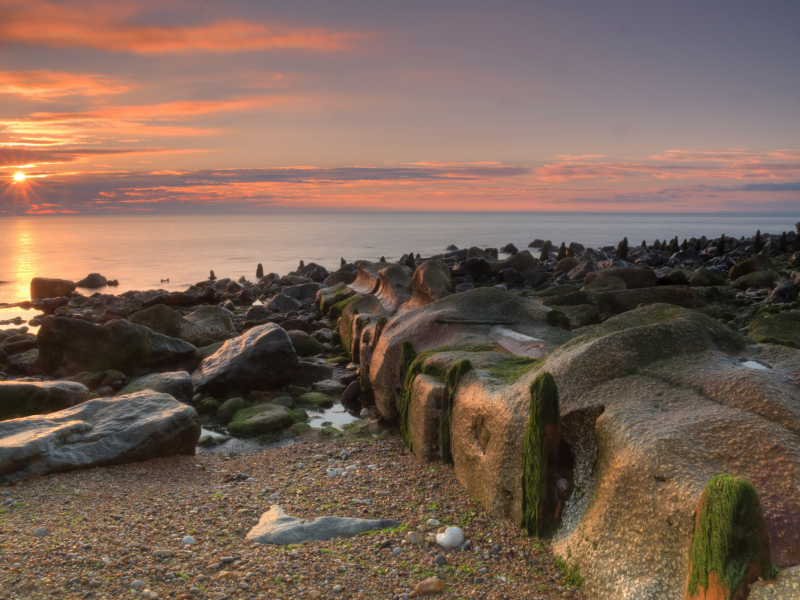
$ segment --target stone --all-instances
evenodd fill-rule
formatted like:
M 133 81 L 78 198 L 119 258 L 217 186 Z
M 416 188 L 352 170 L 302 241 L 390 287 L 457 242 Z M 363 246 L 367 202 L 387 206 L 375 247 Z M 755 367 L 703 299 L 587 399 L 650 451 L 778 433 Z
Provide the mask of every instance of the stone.
M 237 412 L 251 407 L 251 403 L 240 397 L 235 397 L 227 399 L 217 410 L 217 418 L 224 424 L 229 423 Z
M 465 539 L 464 532 L 458 527 L 448 527 L 444 532 L 436 535 L 436 543 L 440 546 L 446 548 L 455 548 L 463 544 Z
M 653 269 L 647 266 L 629 266 L 625 267 L 615 267 L 589 273 L 584 277 L 584 283 L 587 284 L 610 277 L 618 278 L 623 280 L 629 290 L 634 289 L 652 287 L 658 285 L 658 279 Z
M 71 408 L 39 417 L 30 417 L 0 422 L 0 475 L 14 478 L 117 464 L 123 464 L 178 454 L 193 455 L 200 435 L 200 421 L 195 409 L 178 402 L 170 396 L 150 391 L 145 391 L 121 397 L 90 400 Z
M 411 282 L 412 294 L 410 299 L 404 307 L 410 309 L 425 305 L 455 293 L 448 266 L 442 261 L 435 258 L 424 262 L 414 272 Z
M 35 529 L 34 529 L 33 533 L 34 537 L 43 537 L 47 536 L 50 533 L 47 527 L 40 527 Z
M 149 390 L 170 395 L 177 400 L 187 404 L 191 402 L 193 394 L 193 388 L 190 374 L 185 371 L 178 371 L 174 372 L 149 374 L 135 379 L 129 383 L 118 392 L 118 396 L 137 392 L 145 390 Z
M 301 305 L 297 300 L 283 294 L 278 294 L 267 303 L 267 308 L 274 312 L 281 313 L 285 313 L 299 309 Z
M 37 382 L 5 381 L 0 383 L 0 421 L 11 419 L 55 412 L 81 404 L 89 399 L 90 391 L 88 387 L 80 383 L 67 381 Z
M 331 379 L 315 382 L 312 386 L 312 390 L 331 396 L 334 395 L 339 395 L 343 393 L 347 386 L 339 380 L 335 379 Z
M 332 287 L 342 283 L 347 285 L 355 281 L 358 273 L 354 270 L 341 270 L 329 275 L 323 282 L 324 287 Z
M 447 565 L 448 563 L 447 558 L 440 554 L 435 557 L 435 558 L 433 562 L 438 565 L 443 567 Z
M 240 410 L 234 414 L 232 419 L 226 427 L 231 434 L 244 437 L 252 437 L 285 429 L 296 423 L 298 419 L 286 407 L 269 402 Z M 299 411 L 298 415 L 303 413 Z
M 207 393 L 214 396 L 223 396 L 227 391 L 236 390 L 246 394 L 254 390 L 266 391 L 278 389 L 293 379 L 298 373 L 299 366 L 298 359 L 287 332 L 275 324 L 270 323 L 251 328 L 239 337 L 226 341 L 220 349 L 201 363 L 192 375 L 192 381 L 195 393 Z
M 340 400 L 341 404 L 346 407 L 356 404 L 361 396 L 361 386 L 359 381 L 353 381 L 347 385 L 347 386 L 341 395 Z M 369 413 L 367 408 L 367 417 Z
M 182 543 L 186 545 L 192 545 L 196 543 L 196 540 L 191 536 L 187 536 L 183 538 Z
M 55 279 L 36 277 L 31 280 L 30 289 L 31 300 L 51 298 L 55 298 L 63 296 L 69 297 L 72 292 L 76 290 L 76 283 L 72 281 L 60 279 Z
M 325 350 L 322 344 L 306 332 L 298 330 L 289 330 L 288 334 L 297 355 L 301 357 L 315 356 L 321 354 L 325 354 Z
M 800 310 L 790 310 L 758 316 L 751 322 L 747 333 L 748 337 L 757 342 L 775 344 L 792 347 L 800 348 Z
M 296 300 L 303 304 L 313 301 L 317 298 L 318 292 L 323 288 L 323 284 L 311 282 L 299 285 L 291 286 L 283 288 L 282 293 L 283 295 Z
M 170 558 L 174 557 L 174 553 L 172 550 L 164 549 L 156 549 L 151 552 L 151 556 L 154 558 Z
M 153 331 L 171 337 L 181 339 L 195 345 L 205 340 L 216 341 L 234 334 L 235 330 L 230 315 L 226 310 L 216 306 L 205 306 L 184 317 L 168 306 L 162 304 L 158 304 L 132 314 L 129 318 L 130 322 L 147 327 Z
M 373 520 L 339 517 L 317 517 L 310 521 L 287 515 L 279 505 L 273 505 L 267 513 L 262 514 L 258 524 L 248 532 L 246 539 L 254 543 L 284 545 L 315 541 L 324 541 L 336 538 L 343 538 L 352 537 L 366 531 L 371 531 L 399 526 L 400 522 L 392 520 Z
M 430 595 L 444 592 L 446 588 L 444 581 L 436 577 L 432 577 L 419 582 L 415 587 L 415 591 L 417 595 Z
M 738 277 L 732 282 L 732 286 L 740 290 L 745 290 L 751 287 L 761 289 L 768 288 L 772 288 L 777 278 L 777 274 L 771 270 L 763 270 L 761 271 L 756 271 L 745 274 Z
M 333 306 L 355 295 L 355 293 L 344 281 L 341 281 L 328 287 L 324 287 L 318 291 L 316 298 L 316 304 L 322 314 L 326 315 Z M 353 279 L 355 278 L 355 273 L 352 273 Z
M 257 304 L 250 307 L 247 311 L 245 317 L 246 321 L 265 321 L 269 319 L 272 315 L 272 311 L 268 309 L 266 305 L 261 304 Z
M 707 268 L 698 268 L 689 279 L 689 285 L 697 287 L 726 286 L 729 280 L 722 274 Z
M 777 576 L 773 580 L 761 581 L 757 581 L 750 586 L 750 592 L 748 600 L 793 600 L 800 595 L 800 565 L 790 567 L 781 569 Z
M 84 371 L 95 372 L 110 369 L 115 369 L 130 375 L 159 371 L 191 363 L 196 348 L 185 341 L 156 333 L 145 327 L 122 320 L 113 320 L 102 326 L 80 320 L 53 316 L 48 316 L 43 319 L 37 336 L 39 349 L 39 365 L 44 373 L 72 375 Z
M 99 273 L 90 273 L 87 277 L 75 283 L 77 287 L 89 288 L 91 289 L 103 287 L 107 285 L 107 279 Z
M 415 531 L 410 531 L 407 535 L 407 539 L 409 543 L 420 544 L 424 542 L 424 538 L 423 534 Z
M 555 266 L 554 271 L 559 272 L 569 273 L 574 269 L 579 266 L 580 263 L 578 258 L 572 257 L 566 257 L 559 261 Z
M 314 408 L 328 408 L 333 406 L 333 400 L 326 394 L 319 392 L 312 392 L 300 395 L 297 399 L 297 404 L 303 406 Z
M 773 266 L 771 259 L 767 256 L 763 254 L 757 254 L 746 259 L 730 267 L 729 274 L 729 280 L 734 281 L 747 274 L 763 271 L 768 271 L 772 270 Z
M 591 273 L 597 270 L 597 266 L 593 257 L 588 254 L 582 254 L 578 259 L 577 265 L 570 270 L 567 275 L 570 280 L 584 280 Z

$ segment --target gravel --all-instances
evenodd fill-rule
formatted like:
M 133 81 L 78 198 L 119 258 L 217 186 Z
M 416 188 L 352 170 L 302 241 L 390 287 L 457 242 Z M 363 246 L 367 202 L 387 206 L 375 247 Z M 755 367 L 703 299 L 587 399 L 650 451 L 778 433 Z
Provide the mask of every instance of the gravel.
M 445 590 L 432 598 L 518 599 L 585 598 L 580 591 L 564 584 L 546 544 L 525 536 L 518 526 L 490 515 L 466 493 L 449 466 L 422 464 L 405 452 L 397 436 L 366 442 L 339 439 L 330 442 L 313 431 L 294 444 L 249 455 L 229 457 L 215 454 L 170 457 L 141 463 L 45 476 L 2 488 L 14 502 L 0 507 L 0 598 L 80 598 L 215 599 L 414 598 L 417 585 L 436 576 L 445 583 Z M 244 537 L 268 509 L 278 493 L 282 508 L 292 516 L 307 518 L 326 515 L 403 521 L 399 528 L 363 533 L 357 537 L 283 547 L 252 544 Z M 434 542 L 440 527 L 461 527 L 473 550 L 443 549 Z M 346 477 L 328 477 L 329 457 L 337 469 L 353 466 Z M 36 538 L 33 531 L 45 527 L 49 534 Z

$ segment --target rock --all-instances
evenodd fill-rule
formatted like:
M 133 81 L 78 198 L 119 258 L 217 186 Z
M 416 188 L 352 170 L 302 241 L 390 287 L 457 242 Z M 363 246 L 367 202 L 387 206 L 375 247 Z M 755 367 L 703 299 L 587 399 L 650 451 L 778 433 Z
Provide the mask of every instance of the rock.
M 39 349 L 38 362 L 43 372 L 49 374 L 63 373 L 69 375 L 84 371 L 94 372 L 109 369 L 115 369 L 130 375 L 159 371 L 191 363 L 196 348 L 187 342 L 156 333 L 145 327 L 122 320 L 114 320 L 100 326 L 77 319 L 48 316 L 43 319 L 37 336 Z
M 800 565 L 781 569 L 774 580 L 758 581 L 751 585 L 748 600 L 791 600 L 796 597 L 800 588 Z
M 732 286 L 740 290 L 745 290 L 752 287 L 760 289 L 768 288 L 772 288 L 777 278 L 777 274 L 771 270 L 767 270 L 765 271 L 757 271 L 745 274 L 738 277 L 732 282 Z
M 269 319 L 272 315 L 272 311 L 268 309 L 266 305 L 261 304 L 257 304 L 249 308 L 244 318 L 248 321 L 265 321 Z
M 406 537 L 409 543 L 420 544 L 424 542 L 424 538 L 423 534 L 415 531 L 410 531 Z
M 301 305 L 298 301 L 283 294 L 278 294 L 267 304 L 267 308 L 274 312 L 285 313 L 299 309 Z
M 729 280 L 734 281 L 745 275 L 756 272 L 769 271 L 774 267 L 769 257 L 762 254 L 757 254 L 731 267 L 729 271 Z
M 779 283 L 769 294 L 767 300 L 767 304 L 783 304 L 795 301 L 800 293 L 800 283 L 795 283 L 791 281 Z
M 340 399 L 341 404 L 346 407 L 350 406 L 358 402 L 361 394 L 361 386 L 359 381 L 353 381 L 348 384 L 341 396 Z M 369 410 L 367 409 L 367 416 L 369 416 Z
M 201 400 L 197 405 L 197 410 L 199 414 L 204 415 L 216 416 L 220 406 L 219 402 L 215 399 L 211 397 L 206 397 Z
M 597 266 L 593 257 L 588 254 L 584 254 L 578 257 L 578 264 L 570 270 L 567 275 L 570 280 L 584 280 L 592 272 L 597 271 Z
M 324 354 L 325 350 L 322 344 L 306 332 L 298 330 L 289 330 L 288 334 L 297 355 L 302 357 L 313 356 L 320 354 Z
M 146 391 L 122 397 L 90 400 L 71 408 L 39 417 L 30 417 L 0 422 L 0 475 L 15 478 L 115 464 L 122 464 L 177 454 L 193 455 L 200 435 L 199 417 L 194 409 L 178 402 L 170 396 L 150 391 Z
M 333 406 L 333 400 L 328 395 L 318 392 L 313 392 L 300 395 L 297 399 L 297 403 L 300 405 L 315 408 L 328 408 Z
M 652 287 L 656 286 L 658 282 L 656 274 L 650 267 L 644 266 L 631 266 L 627 267 L 615 267 L 589 273 L 584 277 L 584 283 L 589 284 L 595 281 L 611 277 L 622 279 L 625 283 L 628 289 L 634 289 Z
M 514 269 L 525 275 L 529 275 L 535 271 L 539 264 L 539 262 L 528 250 L 524 250 L 492 265 L 492 273 L 498 273 L 507 269 Z
M 273 505 L 270 510 L 262 515 L 258 524 L 248 532 L 246 539 L 254 543 L 284 545 L 315 541 L 324 541 L 336 538 L 343 538 L 352 537 L 366 531 L 370 531 L 399 526 L 401 522 L 390 520 L 372 520 L 338 517 L 318 517 L 310 521 L 288 516 L 279 505 Z
M 346 387 L 340 380 L 332 379 L 315 382 L 312 386 L 312 390 L 328 395 L 337 395 L 341 394 L 345 391 Z
M 562 272 L 569 273 L 574 269 L 579 266 L 580 263 L 578 259 L 574 257 L 566 257 L 559 261 L 554 268 L 555 272 Z
M 230 422 L 236 413 L 247 408 L 251 407 L 251 403 L 240 397 L 234 397 L 227 400 L 217 409 L 217 417 L 221 423 L 226 424 Z
M 688 285 L 689 279 L 684 271 L 676 269 L 672 269 L 667 274 L 658 277 L 658 285 Z
M 772 314 L 768 314 L 756 317 L 749 326 L 747 336 L 757 342 L 775 344 L 792 347 L 800 348 L 800 310 L 790 310 Z
M 617 314 L 635 309 L 639 307 L 655 304 L 670 304 L 687 308 L 700 308 L 706 305 L 698 288 L 692 288 L 688 286 L 659 286 L 661 287 L 605 291 L 593 291 L 589 294 L 592 302 L 600 312 L 608 315 Z
M 35 529 L 34 529 L 33 533 L 34 537 L 43 537 L 47 536 L 50 533 L 47 527 L 40 527 Z
M 233 334 L 235 330 L 229 313 L 223 309 L 215 306 L 204 306 L 185 317 L 162 303 L 131 314 L 128 321 L 146 327 L 157 333 L 180 339 L 196 345 L 205 340 L 217 340 Z
M 791 267 L 800 267 L 800 251 L 798 251 L 793 253 L 789 259 L 788 264 Z M 800 240 L 800 233 L 796 239 Z
M 447 558 L 440 554 L 438 555 L 437 555 L 433 562 L 438 565 L 443 567 L 447 565 L 448 563 Z
M 156 549 L 151 552 L 151 556 L 154 558 L 170 558 L 174 557 L 174 553 L 172 550 L 164 549 Z
M 76 287 L 91 288 L 90 289 L 103 287 L 107 285 L 107 279 L 99 273 L 91 273 L 86 277 L 76 283 Z
M 72 292 L 76 290 L 76 284 L 68 280 L 36 277 L 31 280 L 30 288 L 31 300 L 50 298 L 54 298 L 64 296 L 70 296 Z
M 449 270 L 443 261 L 436 259 L 424 261 L 415 271 L 411 281 L 412 295 L 405 308 L 409 309 L 425 305 L 450 295 L 453 293 L 453 286 Z
M 706 268 L 699 268 L 694 273 L 689 280 L 689 284 L 692 286 L 706 287 L 727 285 L 728 281 L 724 275 Z
M 268 391 L 278 389 L 293 379 L 298 373 L 298 360 L 288 334 L 277 325 L 270 323 L 251 328 L 239 337 L 229 340 L 215 353 L 203 361 L 192 375 L 195 393 L 208 393 L 215 396 L 220 396 L 233 389 L 246 394 L 253 390 Z
M 283 289 L 282 294 L 293 299 L 297 300 L 302 304 L 304 304 L 315 300 L 319 291 L 323 288 L 322 284 L 313 282 L 294 286 L 286 287 Z
M 196 543 L 196 540 L 191 536 L 187 536 L 183 538 L 182 543 L 186 545 L 192 545 Z
M 291 426 L 298 420 L 286 407 L 269 403 L 265 403 L 237 411 L 227 426 L 228 431 L 233 435 L 249 437 L 256 436 L 284 429 Z
M 170 395 L 177 400 L 187 404 L 191 402 L 193 392 L 193 388 L 190 374 L 185 371 L 178 371 L 167 373 L 158 373 L 142 376 L 132 381 L 120 390 L 118 395 L 124 395 L 146 390 L 150 390 L 161 393 Z
M 0 421 L 35 415 L 51 413 L 75 406 L 89 399 L 90 391 L 86 386 L 79 383 L 66 381 L 38 382 L 5 381 L 0 383 Z
M 446 588 L 444 581 L 436 577 L 432 577 L 419 582 L 415 587 L 415 591 L 417 595 L 429 595 L 444 592 Z
M 436 535 L 436 543 L 440 546 L 446 548 L 455 548 L 464 543 L 465 537 L 463 531 L 457 527 L 448 527 L 444 532 Z

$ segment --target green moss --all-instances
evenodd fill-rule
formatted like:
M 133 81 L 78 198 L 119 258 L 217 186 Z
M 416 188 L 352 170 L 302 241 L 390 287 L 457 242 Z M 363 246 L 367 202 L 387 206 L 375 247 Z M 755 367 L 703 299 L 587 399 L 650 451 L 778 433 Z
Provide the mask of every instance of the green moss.
M 581 586 L 583 582 L 579 565 L 574 565 L 570 566 L 567 562 L 559 557 L 554 555 L 553 558 L 554 566 L 561 572 L 564 584 L 571 586 Z
M 452 463 L 451 442 L 451 424 L 453 403 L 456 389 L 460 380 L 463 375 L 472 370 L 472 365 L 468 359 L 461 359 L 446 372 L 445 379 L 445 384 L 447 389 L 447 393 L 442 417 L 440 421 L 440 450 L 442 463 Z
M 254 436 L 266 434 L 289 427 L 296 422 L 304 420 L 305 411 L 299 410 L 292 410 L 288 408 L 267 403 L 240 410 L 234 415 L 227 427 L 230 434 L 241 436 Z M 262 416 L 263 418 L 248 420 L 252 417 Z
M 718 475 L 710 480 L 704 491 L 704 501 L 699 514 L 690 553 L 692 567 L 688 588 L 689 594 L 696 594 L 699 587 L 708 588 L 710 572 L 715 572 L 725 586 L 728 600 L 732 600 L 734 592 L 745 581 L 749 568 L 753 561 L 759 558 L 759 546 L 765 531 L 764 517 L 758 494 L 752 483 L 741 477 L 730 475 Z M 772 571 L 768 558 L 762 558 L 762 572 L 766 574 Z
M 329 437 L 341 437 L 343 434 L 343 432 L 333 426 L 329 426 L 322 429 L 322 435 Z
M 502 382 L 510 383 L 517 380 L 533 368 L 533 366 L 539 362 L 539 359 L 509 355 L 504 355 L 503 359 L 488 367 L 485 368 L 491 377 Z
M 563 312 L 557 309 L 553 309 L 547 313 L 547 323 L 552 326 L 561 328 L 566 330 L 570 330 L 570 324 L 569 317 Z
M 756 340 L 761 343 L 768 343 L 786 346 L 794 348 L 798 347 L 797 343 L 791 340 L 787 340 L 779 339 L 773 336 L 769 336 Z
M 335 304 L 331 307 L 329 315 L 331 319 L 336 319 L 340 318 L 343 314 L 345 309 L 349 304 L 362 297 L 361 295 L 356 295 L 341 301 Z
M 293 409 L 289 407 L 285 408 L 286 412 L 292 416 L 296 422 L 300 422 L 307 421 L 309 417 L 305 410 L 298 408 Z
M 216 415 L 220 407 L 219 402 L 215 399 L 211 397 L 204 398 L 198 403 L 197 408 L 198 413 L 204 415 L 209 415 L 213 416 Z
M 333 406 L 333 401 L 329 396 L 320 392 L 309 392 L 298 397 L 297 401 L 299 404 L 315 408 L 328 408 Z
M 546 501 L 546 490 L 548 470 L 554 468 L 557 457 L 558 440 L 546 440 L 546 427 L 553 425 L 557 426 L 560 419 L 558 392 L 554 378 L 549 372 L 545 372 L 536 377 L 530 386 L 530 413 L 524 439 L 522 487 L 523 491 L 522 506 L 522 527 L 526 528 L 529 534 L 539 537 L 545 516 L 542 512 Z
M 312 427 L 306 423 L 296 423 L 290 427 L 287 433 L 291 437 L 296 437 L 312 429 Z
M 353 331 L 355 326 L 355 322 L 359 314 L 358 309 L 354 309 L 350 319 L 345 318 L 344 327 L 340 326 L 341 344 L 345 353 L 348 357 L 351 356 L 352 341 Z
M 237 413 L 251 406 L 249 402 L 239 396 L 238 398 L 231 398 L 225 401 L 219 408 L 217 412 L 217 416 L 221 422 L 226 424 L 232 420 Z
M 331 358 L 324 362 L 324 364 L 329 364 L 344 365 L 349 364 L 350 360 L 349 358 L 342 356 Z

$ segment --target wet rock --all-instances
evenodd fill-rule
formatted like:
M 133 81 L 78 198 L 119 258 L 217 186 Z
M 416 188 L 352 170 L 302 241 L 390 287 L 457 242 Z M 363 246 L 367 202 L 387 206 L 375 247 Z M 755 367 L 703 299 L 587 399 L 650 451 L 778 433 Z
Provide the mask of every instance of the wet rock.
M 270 510 L 262 515 L 258 524 L 247 534 L 246 539 L 254 543 L 284 545 L 351 537 L 366 531 L 376 530 L 398 526 L 401 522 L 390 520 L 373 520 L 338 517 L 317 517 L 310 521 L 288 516 L 279 505 L 273 505 Z
M 62 296 L 69 296 L 76 288 L 76 284 L 68 280 L 36 277 L 31 280 L 30 288 L 31 300 L 59 297 Z
M 285 313 L 299 309 L 301 305 L 298 301 L 283 294 L 278 294 L 267 304 L 267 308 L 274 312 Z
M 232 435 L 248 437 L 256 436 L 284 429 L 296 423 L 296 417 L 284 406 L 271 403 L 266 403 L 238 410 L 226 427 Z
M 31 417 L 0 422 L 0 474 L 16 478 L 114 464 L 122 464 L 177 454 L 193 455 L 200 432 L 199 418 L 194 408 L 179 403 L 170 396 L 149 391 L 145 391 L 123 397 L 90 400 L 74 407 L 40 417 Z
M 340 282 L 332 286 L 323 288 L 318 291 L 316 298 L 316 304 L 322 314 L 326 315 L 334 305 L 354 296 L 356 293 L 343 282 Z
M 132 381 L 120 390 L 118 396 L 134 393 L 145 390 L 150 390 L 164 394 L 168 394 L 177 400 L 184 403 L 190 403 L 193 395 L 193 388 L 190 375 L 186 370 L 166 373 L 158 373 L 142 376 Z
M 323 345 L 313 337 L 304 331 L 296 330 L 287 331 L 292 344 L 298 356 L 304 357 L 313 356 L 326 353 L 325 352 Z
M 313 282 L 294 286 L 285 287 L 282 292 L 282 294 L 299 301 L 302 304 L 310 302 L 315 300 L 319 291 L 323 288 L 322 284 Z
M 593 257 L 588 254 L 583 254 L 578 259 L 577 265 L 570 270 L 567 275 L 570 280 L 584 280 L 591 273 L 597 270 L 597 266 Z
M 88 400 L 91 391 L 85 386 L 79 383 L 64 381 L 42 382 L 28 382 L 6 381 L 0 383 L 0 420 L 4 420 L 55 412 L 72 407 Z
M 202 307 L 185 317 L 162 303 L 134 313 L 128 318 L 131 323 L 144 326 L 158 333 L 171 337 L 181 339 L 196 346 L 206 340 L 216 341 L 231 335 L 236 332 L 229 312 L 219 307 L 213 306 Z
M 103 287 L 107 285 L 107 279 L 99 273 L 91 273 L 86 277 L 77 282 L 76 287 L 90 288 L 90 289 Z
M 48 316 L 43 319 L 37 336 L 39 347 L 38 363 L 43 372 L 49 374 L 61 373 L 70 375 L 83 371 L 95 372 L 110 369 L 116 369 L 130 375 L 159 371 L 191 362 L 196 348 L 187 342 L 156 333 L 145 327 L 122 320 L 111 321 L 101 326 L 75 319 Z
M 231 390 L 238 390 L 245 394 L 255 389 L 265 391 L 278 389 L 293 379 L 298 373 L 298 359 L 288 334 L 278 326 L 270 323 L 252 328 L 239 337 L 226 341 L 218 351 L 203 361 L 192 375 L 195 392 L 208 393 L 214 396 L 220 396 Z

